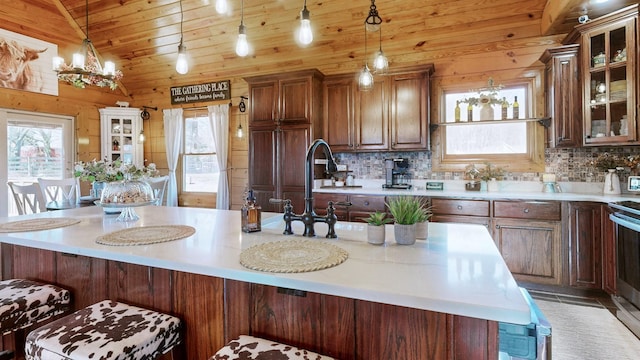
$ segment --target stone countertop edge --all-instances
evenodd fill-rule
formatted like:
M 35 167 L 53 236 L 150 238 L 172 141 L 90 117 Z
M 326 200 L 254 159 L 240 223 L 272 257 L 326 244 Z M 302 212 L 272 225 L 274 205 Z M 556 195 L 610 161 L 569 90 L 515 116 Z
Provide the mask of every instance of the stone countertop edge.
M 372 180 L 356 179 L 355 184 L 362 187 L 339 187 L 325 188 L 315 187 L 312 192 L 319 193 L 339 193 L 359 195 L 386 195 L 390 196 L 405 195 L 473 199 L 540 200 L 575 201 L 586 201 L 606 203 L 630 200 L 640 202 L 640 195 L 624 192 L 619 195 L 603 195 L 603 183 L 558 182 L 563 191 L 559 193 L 542 192 L 543 183 L 536 181 L 499 181 L 499 191 L 493 192 L 488 192 L 485 187 L 480 191 L 468 191 L 464 189 L 464 184 L 469 181 L 453 180 L 413 180 L 411 189 L 382 189 L 383 180 Z M 426 181 L 435 182 L 444 182 L 444 190 L 425 190 Z
M 325 241 L 340 247 L 349 252 L 349 258 L 338 266 L 322 270 L 303 273 L 267 273 L 244 268 L 239 262 L 240 252 L 250 246 L 266 242 L 293 239 L 310 239 L 301 235 L 304 226 L 299 222 L 293 222 L 294 235 L 282 235 L 284 227 L 281 214 L 263 213 L 263 230 L 255 233 L 243 233 L 240 229 L 240 211 L 178 207 L 147 206 L 135 208 L 141 220 L 131 223 L 115 222 L 116 215 L 105 215 L 100 207 L 88 207 L 7 218 L 0 218 L 0 223 L 42 217 L 72 217 L 81 220 L 79 224 L 51 230 L 0 234 L 0 242 L 72 254 L 260 284 L 294 289 L 463 316 L 517 324 L 527 324 L 531 321 L 529 308 L 518 286 L 485 227 L 481 225 L 430 223 L 428 239 L 409 246 L 396 245 L 392 225 L 387 225 L 386 245 L 368 245 L 366 238 L 366 223 L 337 222 L 336 227 L 338 239 L 326 239 L 327 225 L 321 223 L 315 224 L 316 236 L 312 241 Z M 196 233 L 188 238 L 148 245 L 114 246 L 98 244 L 95 240 L 98 236 L 124 228 L 173 224 L 189 225 L 196 228 Z

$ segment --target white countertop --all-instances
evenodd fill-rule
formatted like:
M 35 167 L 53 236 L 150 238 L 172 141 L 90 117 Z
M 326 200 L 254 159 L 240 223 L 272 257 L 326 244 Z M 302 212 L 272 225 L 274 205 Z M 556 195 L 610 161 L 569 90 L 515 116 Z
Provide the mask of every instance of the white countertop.
M 340 222 L 335 226 L 339 239 L 325 239 L 326 224 L 316 224 L 317 241 L 326 241 L 342 248 L 349 253 L 349 258 L 338 266 L 320 271 L 292 274 L 267 273 L 247 269 L 240 265 L 239 257 L 241 250 L 255 244 L 292 238 L 281 234 L 284 228 L 280 214 L 263 214 L 263 231 L 249 234 L 240 231 L 240 213 L 236 211 L 221 211 L 210 209 L 147 206 L 135 209 L 142 219 L 133 223 L 115 222 L 116 215 L 104 215 L 100 207 L 90 207 L 0 219 L 0 223 L 38 217 L 72 217 L 82 220 L 76 225 L 44 231 L 0 234 L 1 242 L 81 255 L 268 285 L 302 290 L 503 322 L 527 324 L 531 321 L 529 307 L 485 227 L 476 225 L 429 223 L 429 238 L 410 246 L 396 245 L 393 239 L 393 227 L 387 224 L 387 243 L 383 247 L 366 243 L 366 224 Z M 133 226 L 180 224 L 194 226 L 197 230 L 193 236 L 183 239 L 150 245 L 124 246 L 108 246 L 95 243 L 96 236 Z M 294 222 L 294 234 L 302 234 L 302 224 Z
M 558 182 L 563 191 L 559 193 L 552 193 L 542 192 L 543 183 L 535 181 L 499 181 L 499 191 L 493 192 L 486 191 L 486 186 L 480 191 L 468 191 L 464 189 L 464 184 L 468 181 L 458 180 L 412 180 L 412 189 L 382 189 L 383 180 L 369 180 L 357 179 L 355 183 L 358 187 L 324 187 L 316 186 L 313 191 L 319 193 L 338 193 L 372 195 L 406 195 L 476 199 L 504 199 L 537 200 L 578 201 L 589 201 L 607 203 L 627 200 L 640 201 L 640 196 L 632 193 L 624 193 L 620 195 L 603 195 L 603 183 L 598 183 Z M 444 190 L 425 190 L 426 181 L 444 182 Z

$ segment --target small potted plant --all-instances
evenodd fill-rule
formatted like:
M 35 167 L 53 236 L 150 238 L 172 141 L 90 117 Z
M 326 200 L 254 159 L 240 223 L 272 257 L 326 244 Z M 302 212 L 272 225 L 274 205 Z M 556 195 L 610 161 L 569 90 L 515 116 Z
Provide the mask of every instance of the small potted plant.
M 371 213 L 369 217 L 362 219 L 368 223 L 367 230 L 367 239 L 370 244 L 380 245 L 385 243 L 385 224 L 391 223 L 393 220 L 386 217 L 388 215 L 386 213 L 378 211 L 374 212 L 376 213 Z
M 494 166 L 489 162 L 485 162 L 485 167 L 479 170 L 479 175 L 481 180 L 485 181 L 487 185 L 487 191 L 498 191 L 498 181 L 504 179 L 505 170 L 500 167 Z
M 386 204 L 394 219 L 394 232 L 396 243 L 403 245 L 411 245 L 415 243 L 416 239 L 416 225 L 422 217 L 424 213 L 422 203 L 420 199 L 412 196 L 398 196 L 393 198 Z
M 421 208 L 422 210 L 417 223 L 416 224 L 416 238 L 423 240 L 427 238 L 428 234 L 428 220 L 432 217 L 433 213 L 432 211 L 432 207 L 421 201 Z

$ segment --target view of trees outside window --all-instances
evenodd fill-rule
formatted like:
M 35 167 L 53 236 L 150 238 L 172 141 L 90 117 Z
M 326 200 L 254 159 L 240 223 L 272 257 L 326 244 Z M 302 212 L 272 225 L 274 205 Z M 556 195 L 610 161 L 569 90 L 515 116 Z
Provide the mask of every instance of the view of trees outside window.
M 22 123 L 10 123 L 7 129 L 8 131 L 7 151 L 8 157 L 8 177 L 9 181 L 20 182 L 36 182 L 38 177 L 51 178 L 61 178 L 64 172 L 64 158 L 62 142 L 62 128 L 37 127 L 32 124 Z
M 212 129 L 207 115 L 193 115 L 185 114 L 184 141 L 183 166 L 183 192 L 204 192 L 213 193 L 217 192 L 219 171 Z

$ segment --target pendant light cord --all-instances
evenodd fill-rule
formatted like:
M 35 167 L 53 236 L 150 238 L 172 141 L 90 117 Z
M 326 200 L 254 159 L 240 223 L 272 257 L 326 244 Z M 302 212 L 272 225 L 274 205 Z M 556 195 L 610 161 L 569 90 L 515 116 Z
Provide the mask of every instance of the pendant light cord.
M 367 36 L 366 23 L 365 26 L 365 52 L 364 56 L 365 60 L 365 65 L 367 65 L 367 59 L 366 61 L 367 53 Z
M 181 39 L 180 43 L 182 44 L 183 40 L 183 19 L 184 17 L 182 4 L 182 0 L 180 0 L 180 10 L 181 16 L 180 29 Z
M 241 25 L 243 25 L 243 21 L 244 7 L 244 0 L 242 0 L 241 3 Z
M 86 38 L 89 39 L 89 17 L 88 4 L 88 0 L 86 0 L 85 14 L 86 18 Z

